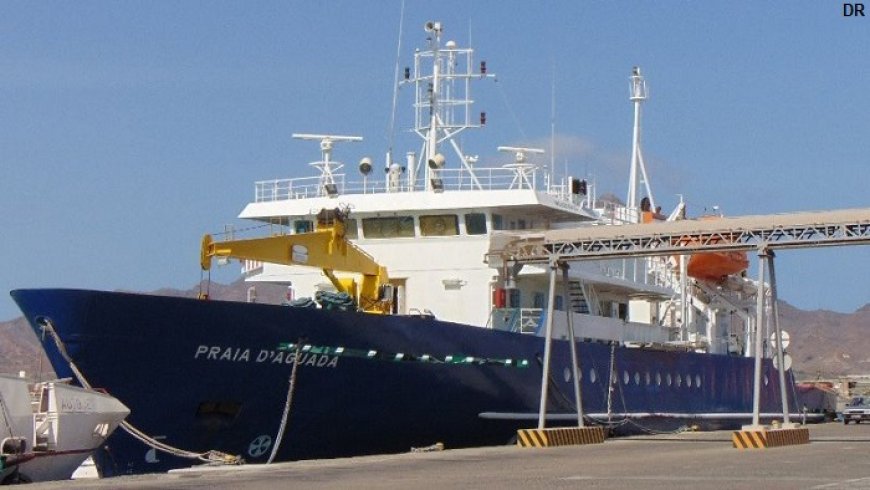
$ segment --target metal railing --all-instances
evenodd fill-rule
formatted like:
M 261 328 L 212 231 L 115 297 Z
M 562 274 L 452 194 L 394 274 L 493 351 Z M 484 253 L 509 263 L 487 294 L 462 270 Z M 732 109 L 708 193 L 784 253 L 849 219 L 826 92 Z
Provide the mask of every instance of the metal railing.
M 528 334 L 536 334 L 542 323 L 544 314 L 544 310 L 540 308 L 494 308 L 491 315 L 491 324 L 493 329 Z
M 541 171 L 536 169 L 522 173 L 515 168 L 492 167 L 490 168 L 475 168 L 472 172 L 465 168 L 451 169 L 441 169 L 437 171 L 437 176 L 444 191 L 507 190 L 542 190 L 564 201 L 574 202 L 573 196 L 567 192 L 569 186 L 555 184 L 546 189 L 541 184 L 543 179 L 538 176 Z M 255 202 L 264 202 L 322 197 L 327 195 L 326 182 L 322 176 L 267 180 L 255 182 Z M 424 191 L 427 185 L 422 178 L 416 180 L 413 190 L 406 177 L 394 180 L 361 178 L 361 180 L 350 180 L 348 174 L 338 173 L 331 175 L 337 195 L 358 194 L 377 194 L 395 192 Z

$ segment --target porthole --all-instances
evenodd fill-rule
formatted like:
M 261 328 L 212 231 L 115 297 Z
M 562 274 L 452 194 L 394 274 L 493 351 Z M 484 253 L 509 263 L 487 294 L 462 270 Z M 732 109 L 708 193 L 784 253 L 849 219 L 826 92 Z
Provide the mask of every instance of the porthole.
M 597 376 L 596 372 L 594 368 L 590 368 L 589 373 L 590 378 L 590 382 L 594 384 L 596 382 Z
M 769 382 L 769 380 L 767 375 L 765 375 L 763 379 L 764 385 L 767 386 Z
M 672 377 L 670 373 L 667 373 L 666 376 L 666 382 L 668 386 L 671 386 L 672 384 Z
M 696 374 L 695 379 L 696 383 L 695 383 L 697 388 L 700 388 L 701 386 L 701 378 L 699 374 Z
M 647 370 L 645 373 L 645 383 L 647 386 L 650 385 L 651 381 L 650 373 Z
M 626 371 L 624 371 L 623 374 L 623 380 L 625 385 L 627 385 L 629 384 L 630 378 L 629 373 Z
M 640 375 L 637 371 L 636 373 L 635 371 L 634 378 L 635 385 L 640 385 Z
M 691 388 L 692 386 L 692 380 L 693 382 L 691 375 L 686 375 L 686 384 L 688 388 Z
M 656 384 L 658 386 L 660 386 L 662 381 L 661 376 L 661 375 L 658 371 L 655 376 Z
M 571 371 L 570 369 L 566 367 L 563 371 L 563 375 L 565 382 L 567 382 L 571 381 L 572 377 Z
M 680 387 L 682 383 L 682 379 L 680 374 L 677 374 L 676 377 L 676 385 L 678 388 Z

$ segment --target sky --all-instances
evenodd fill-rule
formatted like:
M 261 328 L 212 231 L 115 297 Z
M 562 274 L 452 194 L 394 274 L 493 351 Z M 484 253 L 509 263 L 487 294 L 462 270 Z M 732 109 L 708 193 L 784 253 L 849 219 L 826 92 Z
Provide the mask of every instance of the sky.
M 254 196 L 254 181 L 312 175 L 307 163 L 320 157 L 314 143 L 290 139 L 295 132 L 360 135 L 365 141 L 336 149 L 334 157 L 353 164 L 363 155 L 382 161 L 388 142 L 397 47 L 402 67 L 413 64 L 413 48 L 423 46 L 425 21 L 442 21 L 446 38 L 473 48 L 496 77 L 475 87 L 476 110 L 487 112 L 487 127 L 463 137 L 463 147 L 486 162 L 496 162 L 498 145 L 546 145 L 555 126 L 557 164 L 596 182 L 599 194 L 610 191 L 624 199 L 628 179 L 633 111 L 627 96 L 631 66 L 641 66 L 651 94 L 643 109 L 643 150 L 655 199 L 668 212 L 683 197 L 694 215 L 717 206 L 728 215 L 870 207 L 868 184 L 870 117 L 870 18 L 843 17 L 843 2 L 820 0 L 780 2 L 736 1 L 405 1 L 377 1 L 110 2 L 8 1 L 0 2 L 0 238 L 0 321 L 20 316 L 7 291 L 28 286 L 148 291 L 164 287 L 189 288 L 200 280 L 198 257 L 201 234 L 223 231 L 225 225 L 246 226 L 235 217 Z M 851 312 L 870 302 L 870 246 L 781 252 L 776 262 L 780 297 L 799 308 Z M 411 91 L 400 93 L 394 140 L 399 155 L 420 145 L 409 132 Z M 238 267 L 225 267 L 211 277 L 225 283 L 238 277 Z

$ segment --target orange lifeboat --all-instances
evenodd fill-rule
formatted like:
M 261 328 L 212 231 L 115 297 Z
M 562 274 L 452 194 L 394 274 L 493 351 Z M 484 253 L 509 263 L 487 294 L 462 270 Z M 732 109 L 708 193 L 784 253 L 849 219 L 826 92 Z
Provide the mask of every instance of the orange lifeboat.
M 718 283 L 723 281 L 727 276 L 740 273 L 746 270 L 750 264 L 747 255 L 742 252 L 710 252 L 706 253 L 693 254 L 689 259 L 687 266 L 687 276 L 703 281 Z M 699 218 L 703 220 L 718 219 L 718 216 L 703 216 Z
M 706 282 L 720 283 L 728 276 L 745 271 L 750 264 L 747 255 L 742 252 L 710 252 L 690 255 L 687 266 L 687 276 Z M 663 221 L 667 218 L 660 211 L 660 207 L 652 211 L 649 199 L 645 197 L 641 202 L 641 223 L 651 223 L 657 221 Z M 719 219 L 718 215 L 708 215 L 697 218 L 701 220 Z
M 748 258 L 745 253 L 739 252 L 711 252 L 691 255 L 687 265 L 687 275 L 696 279 L 708 282 L 720 282 L 726 277 L 733 274 L 737 274 L 747 269 L 749 265 Z

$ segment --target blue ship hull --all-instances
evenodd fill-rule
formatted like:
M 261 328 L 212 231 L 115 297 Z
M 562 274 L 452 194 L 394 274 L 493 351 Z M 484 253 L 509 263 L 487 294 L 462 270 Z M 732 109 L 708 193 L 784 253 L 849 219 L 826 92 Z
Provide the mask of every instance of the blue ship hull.
M 279 346 L 296 342 L 317 347 L 301 355 L 288 423 L 276 461 L 401 452 L 442 441 L 447 448 L 509 443 L 518 428 L 536 427 L 545 340 L 539 337 L 450 323 L 422 317 L 394 316 L 84 290 L 16 290 L 11 293 L 44 345 L 58 377 L 74 376 L 50 335 L 44 335 L 41 325 L 48 319 L 76 365 L 93 386 L 103 388 L 132 409 L 128 421 L 146 433 L 170 445 L 197 452 L 214 449 L 241 456 L 250 464 L 267 461 L 282 419 L 295 355 Z M 752 358 L 618 347 L 599 343 L 579 342 L 583 407 L 591 422 L 606 423 L 617 433 L 675 429 L 692 424 L 704 429 L 734 428 L 749 422 L 745 415 L 752 412 Z M 95 456 L 103 476 L 162 471 L 194 464 L 191 460 L 158 453 L 119 429 Z M 566 340 L 555 340 L 549 390 L 549 419 L 554 424 L 570 424 L 575 410 L 569 346 Z M 768 360 L 763 363 L 762 413 L 781 413 L 777 372 Z M 365 355 L 344 355 L 333 350 L 339 347 Z

